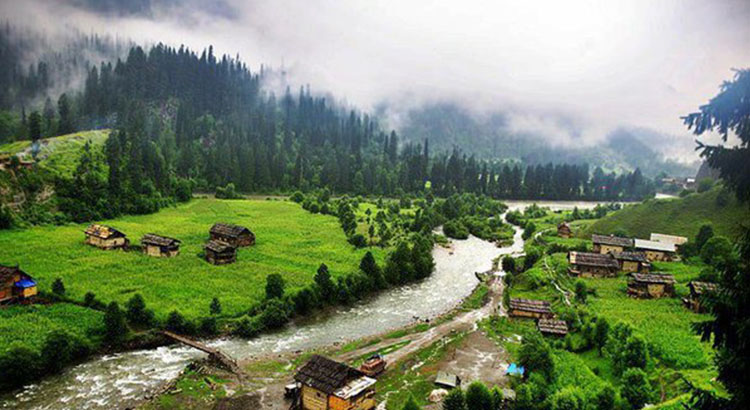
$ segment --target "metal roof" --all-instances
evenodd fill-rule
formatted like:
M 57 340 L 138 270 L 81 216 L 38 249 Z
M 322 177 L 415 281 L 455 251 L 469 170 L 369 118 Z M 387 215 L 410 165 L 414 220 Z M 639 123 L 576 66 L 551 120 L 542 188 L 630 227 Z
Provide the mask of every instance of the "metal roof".
M 650 238 L 651 242 L 652 241 L 667 243 L 671 243 L 677 245 L 681 245 L 688 242 L 688 238 L 685 237 L 672 235 L 655 233 L 651 233 Z
M 676 252 L 675 244 L 648 240 L 638 239 L 634 239 L 634 247 L 639 250 L 648 250 L 664 252 L 669 252 L 671 253 Z

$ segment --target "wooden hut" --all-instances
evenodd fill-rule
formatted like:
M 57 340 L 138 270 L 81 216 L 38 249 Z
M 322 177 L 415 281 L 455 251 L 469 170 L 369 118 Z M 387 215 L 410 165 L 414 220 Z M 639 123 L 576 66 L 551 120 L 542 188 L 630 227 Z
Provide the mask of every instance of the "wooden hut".
M 234 263 L 236 260 L 236 247 L 226 242 L 211 240 L 204 245 L 205 257 L 206 260 L 211 263 L 217 265 Z
M 109 226 L 97 224 L 90 224 L 84 232 L 86 236 L 85 243 L 106 250 L 125 248 L 129 245 L 129 240 L 127 239 L 125 234 Z
M 636 251 L 644 252 L 647 258 L 650 262 L 657 261 L 671 261 L 675 259 L 676 255 L 676 248 L 675 244 L 667 242 L 662 242 L 639 239 L 634 239 L 634 247 Z
M 649 273 L 651 266 L 644 252 L 632 251 L 624 251 L 626 252 L 612 253 L 612 255 L 618 263 L 621 271 L 632 273 Z
M 210 230 L 210 235 L 211 239 L 228 243 L 236 247 L 240 247 L 251 246 L 255 244 L 255 234 L 247 228 L 242 226 L 224 223 L 215 223 Z
M 627 286 L 628 295 L 639 298 L 650 298 L 673 297 L 675 294 L 675 280 L 673 276 L 668 274 L 652 274 L 632 273 Z
M 622 252 L 632 247 L 633 245 L 633 239 L 629 238 L 618 237 L 613 235 L 600 235 L 592 234 L 593 250 L 596 253 L 607 254 L 611 252 Z
M 567 335 L 568 331 L 567 323 L 563 320 L 556 319 L 540 318 L 537 323 L 537 326 L 540 332 L 545 335 L 559 336 L 563 336 Z
M 24 272 L 17 266 L 10 266 L 0 265 L 0 303 L 5 303 L 15 301 L 21 301 L 29 299 L 33 297 L 37 294 L 37 284 L 30 276 Z
M 375 392 L 372 387 L 376 381 L 358 370 L 319 355 L 314 355 L 296 374 L 294 379 L 302 385 L 297 408 L 304 410 L 368 410 L 373 409 L 377 406 L 374 397 Z
M 568 260 L 569 264 L 568 271 L 570 275 L 585 277 L 615 277 L 620 268 L 618 261 L 610 254 L 604 254 L 572 251 L 568 253 Z
M 511 317 L 526 318 L 550 318 L 554 317 L 554 313 L 551 310 L 551 306 L 548 301 L 525 299 L 515 298 L 517 299 L 510 299 L 508 312 Z
M 178 255 L 181 242 L 177 239 L 153 234 L 147 234 L 142 237 L 141 242 L 143 253 L 150 256 L 161 257 L 173 257 Z
M 686 306 L 697 313 L 705 311 L 701 305 L 701 300 L 704 295 L 710 292 L 716 292 L 718 289 L 718 285 L 714 283 L 695 281 L 688 282 L 688 287 L 690 291 L 688 298 L 683 300 Z
M 565 238 L 570 238 L 572 235 L 572 231 L 570 226 L 567 222 L 563 222 L 557 225 L 557 233 L 558 237 Z

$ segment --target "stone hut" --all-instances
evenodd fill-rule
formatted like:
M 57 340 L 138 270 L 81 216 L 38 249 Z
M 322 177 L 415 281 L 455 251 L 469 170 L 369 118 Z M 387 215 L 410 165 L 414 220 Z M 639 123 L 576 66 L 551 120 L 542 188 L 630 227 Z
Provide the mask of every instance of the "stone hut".
M 649 273 L 651 266 L 644 252 L 630 251 L 624 251 L 626 252 L 612 253 L 612 255 L 618 263 L 621 271 L 629 273 Z
M 600 235 L 592 234 L 593 250 L 596 253 L 607 254 L 611 252 L 622 252 L 633 247 L 633 239 L 629 238 L 618 237 L 613 235 Z
M 227 264 L 236 262 L 236 247 L 226 242 L 211 240 L 204 245 L 205 259 L 209 262 L 216 265 Z
M 585 277 L 615 277 L 620 269 L 618 261 L 610 254 L 604 254 L 584 252 L 571 251 L 568 255 L 569 266 L 568 271 L 570 275 Z
M 636 251 L 644 252 L 647 258 L 650 262 L 657 261 L 673 261 L 676 257 L 676 247 L 675 243 L 654 241 L 639 239 L 634 239 L 634 247 Z
M 0 265 L 0 303 L 6 303 L 16 301 L 25 301 L 37 295 L 37 284 L 30 276 L 24 272 L 17 266 L 10 266 Z
M 294 378 L 302 387 L 295 407 L 304 410 L 370 410 L 375 409 L 376 405 L 374 398 L 375 392 L 372 386 L 376 383 L 375 379 L 368 377 L 361 371 L 319 355 L 314 355 L 296 374 Z
M 537 327 L 542 334 L 562 337 L 568 334 L 568 330 L 567 324 L 564 320 L 554 319 L 550 319 L 540 318 L 537 323 Z
M 178 255 L 181 242 L 177 239 L 153 234 L 147 234 L 142 237 L 141 242 L 143 253 L 150 256 L 161 257 L 173 257 Z
M 565 238 L 570 238 L 572 235 L 572 231 L 570 226 L 567 222 L 563 222 L 557 225 L 557 233 L 558 237 Z
M 632 273 L 627 286 L 628 295 L 638 298 L 651 298 L 674 297 L 675 293 L 675 280 L 673 275 L 665 274 L 652 274 Z
M 99 248 L 107 250 L 127 248 L 129 244 L 129 240 L 127 239 L 125 234 L 109 226 L 97 224 L 90 224 L 84 232 L 86 237 L 85 243 Z
M 550 303 L 547 301 L 515 298 L 517 299 L 510 299 L 508 313 L 511 317 L 524 318 L 550 318 L 554 317 L 554 313 L 552 312 Z
M 216 240 L 228 243 L 236 247 L 240 247 L 251 246 L 255 244 L 255 234 L 247 228 L 242 226 L 224 223 L 215 223 L 210 230 L 210 237 L 212 240 Z

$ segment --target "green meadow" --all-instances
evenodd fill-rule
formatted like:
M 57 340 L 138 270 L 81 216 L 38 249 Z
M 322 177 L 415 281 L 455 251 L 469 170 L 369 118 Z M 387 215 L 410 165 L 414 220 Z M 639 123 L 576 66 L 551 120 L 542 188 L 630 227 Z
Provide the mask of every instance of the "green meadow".
M 77 165 L 81 151 L 86 142 L 90 142 L 95 149 L 100 151 L 109 135 L 111 130 L 98 130 L 84 131 L 40 140 L 40 151 L 38 155 L 39 164 L 44 167 L 68 176 L 72 174 Z M 31 142 L 27 140 L 22 140 L 0 145 L 0 153 L 18 154 L 29 150 L 31 146 Z M 30 151 L 28 157 L 30 159 Z
M 66 296 L 81 302 L 87 292 L 93 292 L 99 300 L 123 303 L 139 292 L 148 304 L 161 319 L 176 308 L 190 319 L 208 315 L 211 299 L 218 296 L 223 307 L 223 314 L 229 316 L 239 314 L 264 298 L 266 275 L 280 273 L 287 284 L 287 293 L 311 283 L 319 264 L 326 263 L 333 277 L 342 276 L 357 269 L 360 260 L 368 249 L 355 250 L 347 241 L 336 217 L 309 213 L 293 202 L 281 201 L 195 199 L 190 202 L 149 215 L 127 216 L 102 222 L 126 233 L 133 244 L 138 244 L 142 234 L 155 233 L 180 239 L 182 243 L 180 255 L 174 258 L 153 258 L 137 252 L 105 251 L 84 244 L 84 225 L 46 226 L 22 230 L 0 231 L 0 263 L 17 264 L 37 280 L 41 291 L 50 291 L 52 283 L 57 277 L 62 279 L 66 289 Z M 226 222 L 245 225 L 255 232 L 257 239 L 255 246 L 238 249 L 237 263 L 214 267 L 199 256 L 214 222 Z M 379 248 L 370 248 L 379 263 L 383 261 L 385 251 Z

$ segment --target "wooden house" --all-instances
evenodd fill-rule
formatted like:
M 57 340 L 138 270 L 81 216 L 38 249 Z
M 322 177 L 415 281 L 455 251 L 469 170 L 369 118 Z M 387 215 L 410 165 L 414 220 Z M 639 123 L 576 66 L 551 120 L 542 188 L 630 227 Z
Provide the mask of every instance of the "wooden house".
M 688 298 L 683 300 L 686 306 L 697 313 L 705 311 L 701 305 L 702 297 L 709 292 L 716 292 L 718 289 L 718 285 L 714 283 L 695 281 L 688 282 L 688 287 L 690 291 Z
M 550 318 L 554 317 L 554 313 L 551 310 L 551 306 L 548 301 L 525 299 L 515 298 L 517 299 L 510 299 L 508 312 L 511 317 L 526 318 Z
M 255 234 L 247 228 L 242 226 L 224 223 L 215 223 L 210 230 L 210 238 L 213 240 L 225 242 L 237 247 L 251 246 L 255 244 Z
M 304 410 L 368 410 L 376 408 L 374 397 L 375 392 L 372 387 L 376 381 L 358 370 L 319 355 L 314 355 L 297 373 L 294 378 L 296 382 L 302 384 L 297 408 Z
M 545 335 L 559 336 L 563 336 L 567 335 L 568 331 L 567 323 L 563 320 L 543 318 L 540 318 L 537 323 L 537 326 L 540 332 Z
M 211 240 L 204 245 L 205 259 L 209 262 L 216 265 L 235 263 L 236 259 L 236 247 L 226 242 Z
M 572 251 L 568 253 L 568 260 L 569 264 L 568 271 L 570 275 L 585 277 L 615 277 L 620 269 L 618 261 L 610 254 L 604 254 Z
M 626 252 L 612 253 L 612 255 L 618 262 L 620 270 L 629 273 L 649 273 L 651 266 L 644 252 L 630 251 L 624 251 Z
M 673 297 L 675 294 L 675 280 L 673 276 L 668 274 L 652 274 L 632 273 L 627 286 L 628 295 L 639 298 L 650 298 Z
M 84 232 L 86 236 L 85 243 L 103 249 L 107 250 L 125 248 L 129 245 L 129 240 L 127 239 L 125 234 L 111 227 L 98 224 L 90 224 Z
M 622 252 L 633 247 L 633 239 L 629 238 L 618 237 L 613 235 L 600 235 L 592 234 L 593 250 L 596 253 L 607 254 L 611 252 Z
M 178 255 L 181 242 L 177 239 L 153 234 L 147 234 L 142 237 L 141 242 L 143 253 L 150 256 L 161 257 L 173 257 Z
M 37 294 L 37 284 L 31 277 L 16 266 L 10 266 L 0 265 L 0 303 L 4 303 L 14 301 L 21 301 L 29 299 L 33 297 Z
M 650 262 L 657 261 L 671 261 L 675 259 L 676 255 L 676 247 L 673 243 L 653 241 L 640 239 L 634 239 L 634 247 L 636 251 L 644 252 L 647 258 Z
M 557 225 L 557 233 L 558 237 L 565 238 L 570 238 L 572 235 L 572 231 L 570 226 L 567 222 L 563 222 Z

